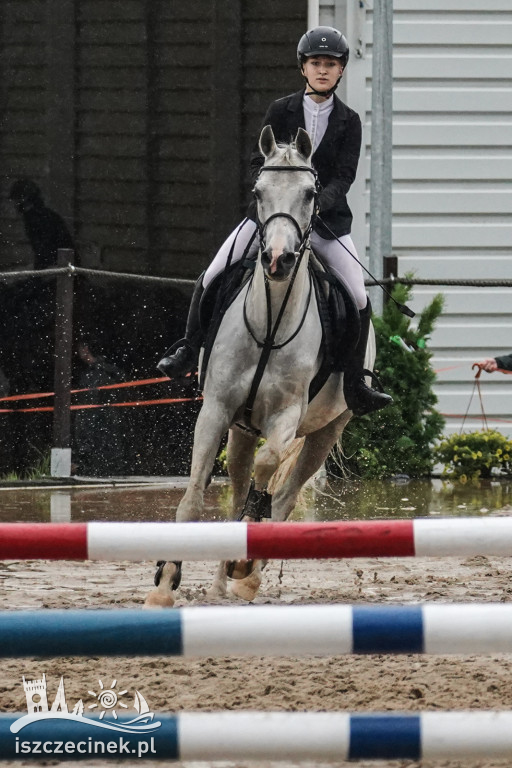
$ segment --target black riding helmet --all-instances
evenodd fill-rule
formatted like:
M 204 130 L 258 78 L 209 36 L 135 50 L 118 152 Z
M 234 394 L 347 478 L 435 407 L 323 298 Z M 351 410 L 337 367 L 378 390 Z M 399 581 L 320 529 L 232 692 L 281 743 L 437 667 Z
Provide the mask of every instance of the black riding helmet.
M 299 67 L 301 67 L 305 58 L 317 55 L 330 55 L 340 59 L 344 67 L 348 63 L 349 55 L 349 48 L 348 43 L 344 35 L 338 30 L 332 27 L 325 26 L 321 26 L 312 29 L 305 33 L 299 41 L 297 48 L 297 56 Z
M 340 31 L 332 27 L 321 26 L 312 29 L 305 33 L 299 41 L 297 48 L 297 55 L 298 65 L 301 70 L 305 60 L 309 57 L 324 55 L 333 56 L 339 59 L 344 68 L 347 65 L 349 57 L 349 48 L 347 40 Z M 341 79 L 340 75 L 335 87 L 324 92 L 317 91 L 306 81 L 313 92 L 327 98 L 334 92 Z

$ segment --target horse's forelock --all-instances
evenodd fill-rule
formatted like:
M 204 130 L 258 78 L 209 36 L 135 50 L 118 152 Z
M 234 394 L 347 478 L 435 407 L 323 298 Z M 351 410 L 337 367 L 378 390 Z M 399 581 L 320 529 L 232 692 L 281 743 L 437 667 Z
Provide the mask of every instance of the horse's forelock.
M 277 151 L 272 156 L 270 160 L 267 160 L 266 165 L 285 165 L 287 164 L 292 166 L 311 165 L 310 160 L 306 163 L 303 156 L 298 151 L 294 142 L 289 144 L 279 143 L 277 145 Z

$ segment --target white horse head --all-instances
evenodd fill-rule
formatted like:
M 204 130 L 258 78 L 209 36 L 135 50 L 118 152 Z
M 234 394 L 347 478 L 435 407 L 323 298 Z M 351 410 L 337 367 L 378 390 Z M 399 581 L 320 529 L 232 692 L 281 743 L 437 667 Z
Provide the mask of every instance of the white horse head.
M 256 200 L 261 242 L 261 262 L 265 273 L 270 280 L 287 280 L 292 273 L 299 255 L 306 246 L 314 213 L 317 187 L 316 174 L 311 165 L 312 145 L 308 133 L 299 127 L 294 143 L 290 145 L 277 145 L 272 129 L 268 124 L 263 129 L 260 136 L 259 145 L 265 160 L 253 190 Z

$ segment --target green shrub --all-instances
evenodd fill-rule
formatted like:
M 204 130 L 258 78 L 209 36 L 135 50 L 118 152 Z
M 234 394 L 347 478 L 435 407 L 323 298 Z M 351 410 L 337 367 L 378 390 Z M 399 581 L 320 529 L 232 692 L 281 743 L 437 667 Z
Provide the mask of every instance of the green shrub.
M 415 320 L 415 326 L 411 326 L 411 320 L 400 312 L 392 300 L 386 303 L 381 317 L 374 317 L 373 321 L 376 335 L 377 352 L 375 370 L 386 392 L 393 396 L 393 404 L 380 411 L 352 419 L 342 436 L 343 465 L 348 471 L 365 478 L 379 478 L 401 474 L 418 477 L 430 474 L 434 464 L 433 444 L 440 438 L 444 425 L 444 419 L 434 407 L 437 400 L 432 388 L 436 377 L 431 365 L 432 354 L 426 344 L 443 307 L 444 299 L 439 293 Z M 400 304 L 409 301 L 412 288 L 398 283 L 391 293 Z
M 444 464 L 443 475 L 465 484 L 468 480 L 477 481 L 481 478 L 489 478 L 494 469 L 509 475 L 512 468 L 512 440 L 497 431 L 488 430 L 469 433 L 454 434 L 448 437 L 444 437 L 435 450 L 436 459 Z

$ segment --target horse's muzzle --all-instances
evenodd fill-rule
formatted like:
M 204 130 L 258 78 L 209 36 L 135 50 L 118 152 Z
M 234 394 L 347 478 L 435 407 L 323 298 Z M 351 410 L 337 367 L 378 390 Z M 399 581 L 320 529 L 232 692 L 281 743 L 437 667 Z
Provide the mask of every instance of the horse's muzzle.
M 271 249 L 269 249 L 262 252 L 261 257 L 262 265 L 269 279 L 278 281 L 288 279 L 295 266 L 298 254 L 294 252 L 286 252 L 274 259 Z

